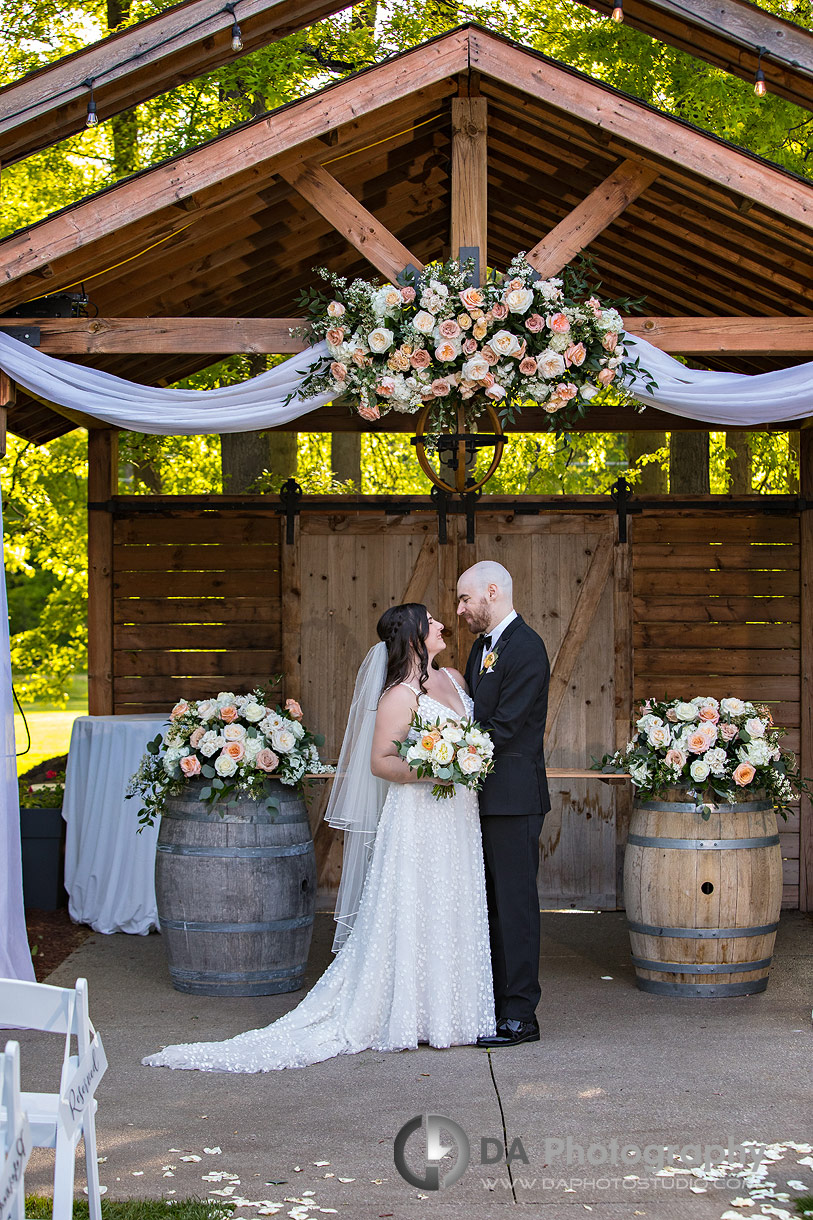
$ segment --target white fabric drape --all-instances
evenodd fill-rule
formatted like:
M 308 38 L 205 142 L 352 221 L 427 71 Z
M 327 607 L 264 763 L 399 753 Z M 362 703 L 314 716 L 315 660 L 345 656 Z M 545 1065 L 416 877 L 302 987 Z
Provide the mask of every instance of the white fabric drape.
M 17 780 L 12 688 L 9 648 L 9 626 L 5 574 L 0 584 L 0 690 L 3 743 L 2 775 L 0 779 L 0 977 L 33 981 L 34 975 L 27 939 L 23 907 L 19 799 Z M 0 533 L 2 533 L 2 508 L 0 504 Z
M 264 430 L 288 423 L 332 400 L 331 393 L 303 400 L 298 394 L 308 370 L 326 360 L 326 347 L 323 342 L 298 354 L 265 373 L 243 383 L 209 391 L 181 390 L 142 386 L 101 371 L 52 357 L 0 332 L 0 365 L 18 384 L 44 400 L 93 416 L 116 428 L 167 435 L 199 434 Z M 639 400 L 664 411 L 722 428 L 733 425 L 755 428 L 765 425 L 797 420 L 813 414 L 813 362 L 757 375 L 689 369 L 642 338 L 626 337 L 631 352 L 659 385 L 651 394 L 645 387 L 645 378 L 634 378 L 628 386 Z

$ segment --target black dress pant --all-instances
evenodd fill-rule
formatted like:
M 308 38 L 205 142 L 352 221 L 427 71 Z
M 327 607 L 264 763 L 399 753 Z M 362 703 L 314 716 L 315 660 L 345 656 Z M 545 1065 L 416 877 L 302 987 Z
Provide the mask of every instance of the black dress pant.
M 539 838 L 542 828 L 543 814 L 522 816 L 502 815 L 481 816 L 496 1017 L 527 1021 L 533 1020 L 541 994 L 539 977 L 540 928 L 537 882 L 539 859 Z

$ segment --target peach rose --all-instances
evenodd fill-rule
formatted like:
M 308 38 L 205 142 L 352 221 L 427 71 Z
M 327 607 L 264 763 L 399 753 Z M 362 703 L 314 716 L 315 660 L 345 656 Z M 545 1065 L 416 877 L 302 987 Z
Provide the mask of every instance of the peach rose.
M 544 329 L 545 323 L 544 318 L 537 314 L 532 314 L 526 319 L 525 324 L 526 329 L 533 333 L 539 333 Z
M 295 719 L 301 719 L 303 714 L 299 702 L 293 699 L 287 699 L 285 703 L 285 710 Z
M 698 729 L 692 732 L 687 739 L 687 746 L 690 752 L 698 754 L 703 753 L 709 749 L 710 743 L 707 734 Z
M 431 357 L 429 352 L 423 348 L 418 348 L 412 354 L 410 358 L 410 363 L 412 367 L 419 370 L 427 368 L 431 363 Z
M 179 701 L 173 708 L 170 714 L 170 718 L 174 720 L 185 714 L 189 709 L 189 704 L 185 701 Z
M 737 737 L 739 730 L 736 725 L 727 722 L 719 725 L 719 735 L 727 742 L 731 742 Z
M 407 304 L 411 303 L 415 300 L 416 294 L 414 287 L 410 286 L 405 286 L 401 288 L 400 293 L 402 301 Z
M 466 313 L 462 313 L 457 316 L 457 323 L 462 330 L 467 330 L 471 328 L 472 324 L 472 319 L 470 315 Z
M 202 727 L 197 727 L 192 733 L 189 740 L 189 744 L 193 749 L 197 747 L 199 743 L 205 734 L 206 730 Z
M 225 723 L 233 723 L 238 717 L 238 713 L 237 708 L 233 705 L 226 705 L 220 709 L 219 713 L 221 720 Z
M 618 344 L 618 333 L 610 331 L 605 334 L 602 340 L 602 346 L 604 350 L 609 352 L 613 351 Z
M 564 402 L 569 401 L 577 395 L 578 391 L 577 387 L 571 383 L 567 383 L 556 388 L 556 396 Z
M 238 763 L 245 755 L 245 747 L 241 741 L 230 741 L 224 747 L 221 754 L 231 758 Z
M 279 758 L 271 749 L 266 747 L 260 750 L 256 756 L 255 761 L 256 768 L 269 773 L 273 772 L 277 767 L 279 763 Z
M 526 376 L 532 376 L 536 374 L 537 370 L 536 359 L 532 357 L 525 356 L 520 363 L 519 368 L 520 373 Z
M 341 343 L 344 337 L 344 328 L 340 327 L 335 327 L 327 330 L 325 337 L 327 342 L 337 347 Z
M 461 333 L 461 329 L 457 322 L 451 319 L 446 319 L 439 324 L 439 332 L 442 337 L 448 339 L 453 339 L 458 337 Z
M 451 387 L 448 380 L 441 378 L 436 378 L 431 384 L 431 392 L 434 397 L 444 397 L 449 394 Z
M 492 306 L 490 313 L 495 320 L 504 320 L 508 315 L 508 307 L 499 301 Z
M 475 340 L 481 341 L 486 336 L 488 329 L 488 324 L 483 320 L 481 319 L 477 321 L 476 320 L 472 333 Z
M 548 326 L 554 333 L 561 334 L 566 334 L 570 329 L 570 321 L 564 313 L 559 312 L 548 316 L 546 320 Z
M 673 723 L 677 722 L 677 716 L 674 708 L 669 708 L 666 713 L 666 719 Z
M 495 383 L 485 389 L 485 395 L 489 398 L 495 401 L 500 401 L 505 397 L 506 393 L 505 389 L 500 385 Z
M 686 760 L 686 755 L 679 749 L 672 748 L 668 750 L 665 756 L 665 760 L 666 764 L 677 769 L 681 769 L 685 766 Z
M 345 306 L 339 302 L 331 301 L 327 308 L 327 313 L 330 318 L 339 318 L 345 315 Z
M 482 347 L 481 354 L 491 366 L 496 365 L 499 361 L 499 357 L 496 351 L 492 348 L 490 344 L 487 344 Z
M 477 351 L 478 345 L 476 340 L 472 338 L 464 340 L 462 351 L 467 356 L 471 356 Z
M 389 398 L 393 394 L 395 386 L 394 378 L 389 377 L 383 377 L 376 386 L 376 393 L 381 397 Z
M 733 773 L 734 780 L 737 785 L 743 787 L 751 783 L 755 775 L 755 769 L 753 765 L 747 762 L 741 762 L 737 767 Z
M 481 383 L 485 388 L 489 388 L 495 384 L 496 379 L 493 373 L 489 371 L 480 379 Z
M 565 363 L 569 367 L 573 365 L 578 366 L 582 365 L 586 357 L 587 353 L 583 343 L 579 342 L 578 344 L 571 344 L 566 350 L 564 354 Z
M 484 296 L 481 290 L 476 287 L 470 286 L 461 291 L 460 295 L 460 299 L 465 308 L 470 311 L 470 310 L 478 308 L 484 304 Z
M 709 722 L 716 724 L 719 720 L 719 713 L 713 705 L 705 705 L 700 707 L 699 712 L 699 717 L 701 721 Z
M 358 367 L 366 367 L 371 363 L 371 359 L 367 354 L 363 348 L 359 347 L 354 350 L 352 357 L 353 363 Z
M 449 362 L 454 361 L 458 357 L 460 350 L 460 345 L 450 340 L 442 340 L 437 346 L 435 350 L 435 355 L 437 360 L 445 362 Z
M 201 765 L 199 759 L 193 755 L 188 755 L 180 758 L 179 762 L 182 773 L 188 778 L 194 777 L 200 773 L 201 769 Z
M 360 417 L 368 421 L 374 421 L 380 419 L 380 411 L 378 407 L 374 405 L 372 406 L 360 406 L 358 409 L 358 413 Z
M 603 368 L 598 375 L 598 382 L 604 387 L 608 386 L 615 378 L 616 374 L 615 369 Z
M 345 381 L 347 376 L 347 369 L 342 363 L 334 361 L 330 366 L 330 373 L 334 380 L 341 383 Z

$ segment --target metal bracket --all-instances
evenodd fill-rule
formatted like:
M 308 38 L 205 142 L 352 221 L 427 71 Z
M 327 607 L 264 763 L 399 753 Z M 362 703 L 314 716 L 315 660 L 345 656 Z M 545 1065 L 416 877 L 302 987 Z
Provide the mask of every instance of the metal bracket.
M 303 492 L 301 487 L 294 478 L 290 478 L 282 484 L 279 493 L 286 519 L 286 545 L 293 545 L 295 538 L 295 526 L 296 518 L 299 514 Z
M 466 540 L 467 544 L 473 544 L 475 541 L 475 511 L 477 502 L 483 493 L 479 490 L 467 493 L 462 497 L 464 502 L 466 518 Z
M 41 332 L 39 327 L 22 327 L 0 326 L 0 331 L 21 342 L 33 347 L 39 347 L 41 340 Z
M 610 490 L 610 495 L 616 507 L 618 519 L 618 533 L 619 543 L 627 543 L 628 539 L 627 532 L 627 519 L 629 511 L 629 501 L 632 487 L 622 475 Z
M 459 248 L 458 259 L 461 269 L 462 269 L 465 262 L 469 259 L 473 260 L 473 269 L 467 273 L 467 284 L 471 287 L 480 287 L 480 246 L 463 246 Z
M 438 516 L 438 541 L 440 545 L 446 545 L 448 540 L 447 528 L 448 500 L 448 494 L 439 487 L 435 486 L 430 493 L 430 498 L 436 507 Z

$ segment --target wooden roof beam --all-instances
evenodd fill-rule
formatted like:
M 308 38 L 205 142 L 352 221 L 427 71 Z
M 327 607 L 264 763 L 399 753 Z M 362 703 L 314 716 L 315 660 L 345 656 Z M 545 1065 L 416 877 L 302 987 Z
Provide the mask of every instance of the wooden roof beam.
M 403 245 L 395 236 L 319 163 L 310 161 L 282 171 L 280 176 L 389 280 L 394 281 L 398 274 L 411 264 L 417 271 L 422 271 L 424 264 Z
M 6 164 L 25 158 L 84 129 L 90 92 L 85 82 L 92 79 L 99 120 L 106 119 L 337 12 L 348 7 L 347 0 L 238 0 L 237 13 L 244 49 L 236 54 L 231 47 L 232 14 L 226 11 L 225 0 L 187 0 L 152 18 L 115 34 L 0 89 L 0 161 Z
M 624 22 L 630 26 L 753 84 L 761 46 L 765 48 L 762 64 L 769 92 L 813 111 L 813 33 L 744 0 L 654 0 L 624 0 Z M 578 0 L 606 17 L 612 13 L 615 0 Z
M 627 159 L 579 204 L 527 254 L 527 260 L 544 279 L 556 275 L 578 254 L 583 250 L 626 209 L 629 204 L 639 197 L 657 177 L 657 171 L 651 167 Z

